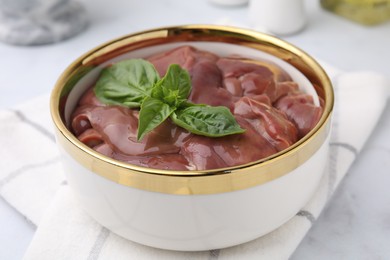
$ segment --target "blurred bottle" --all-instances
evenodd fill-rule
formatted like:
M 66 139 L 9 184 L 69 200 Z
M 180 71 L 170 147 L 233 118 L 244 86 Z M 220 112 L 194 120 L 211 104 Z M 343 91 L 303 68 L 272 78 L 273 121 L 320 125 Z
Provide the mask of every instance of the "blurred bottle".
M 390 0 L 321 0 L 321 6 L 325 9 L 347 18 L 356 22 L 366 25 L 374 25 L 390 20 Z

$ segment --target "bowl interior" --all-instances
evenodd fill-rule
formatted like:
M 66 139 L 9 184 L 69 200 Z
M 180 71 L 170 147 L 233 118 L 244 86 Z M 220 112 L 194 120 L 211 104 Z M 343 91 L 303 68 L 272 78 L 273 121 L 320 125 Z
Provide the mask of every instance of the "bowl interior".
M 75 108 L 78 100 L 83 93 L 96 82 L 100 74 L 101 70 L 109 65 L 126 59 L 139 58 L 146 58 L 153 55 L 167 51 L 180 46 L 192 46 L 201 50 L 209 51 L 222 57 L 227 57 L 233 55 L 237 55 L 241 57 L 255 60 L 264 61 L 277 65 L 289 75 L 293 81 L 297 83 L 301 91 L 312 96 L 315 105 L 320 106 L 319 98 L 313 85 L 303 73 L 293 66 L 285 61 L 275 56 L 260 50 L 255 49 L 244 46 L 239 46 L 231 43 L 213 42 L 177 42 L 173 43 L 168 43 L 155 46 L 151 46 L 139 49 L 123 54 L 111 59 L 107 60 L 93 68 L 76 83 L 69 94 L 64 109 L 64 117 L 66 125 L 69 127 L 70 117 L 72 112 Z

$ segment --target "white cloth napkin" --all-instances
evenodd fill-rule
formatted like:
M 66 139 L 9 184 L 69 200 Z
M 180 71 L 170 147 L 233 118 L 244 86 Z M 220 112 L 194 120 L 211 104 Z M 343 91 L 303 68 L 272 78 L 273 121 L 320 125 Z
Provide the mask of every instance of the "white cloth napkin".
M 336 100 L 333 123 L 333 129 L 330 146 L 331 150 L 328 166 L 318 189 L 312 199 L 295 217 L 273 232 L 253 241 L 230 248 L 199 252 L 181 252 L 161 250 L 137 244 L 119 237 L 97 223 L 87 215 L 75 199 L 64 178 L 54 138 L 48 107 L 49 95 L 40 97 L 14 109 L 0 111 L 0 195 L 29 221 L 37 226 L 37 231 L 24 259 L 287 259 L 294 251 L 308 230 L 313 224 L 374 128 L 386 104 L 389 93 L 389 85 L 385 78 L 374 73 L 343 73 L 323 63 L 334 84 Z

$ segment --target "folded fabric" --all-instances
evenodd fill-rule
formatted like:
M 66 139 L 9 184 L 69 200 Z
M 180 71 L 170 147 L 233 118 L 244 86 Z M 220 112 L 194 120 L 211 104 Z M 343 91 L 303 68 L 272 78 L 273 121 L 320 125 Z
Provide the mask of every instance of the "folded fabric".
M 336 100 L 333 121 L 333 128 L 331 137 L 329 163 L 318 189 L 309 203 L 288 222 L 276 230 L 251 242 L 229 248 L 200 252 L 181 252 L 161 250 L 141 245 L 119 237 L 97 223 L 87 215 L 75 199 L 63 176 L 59 158 L 52 131 L 48 108 L 49 96 L 43 96 L 13 110 L 0 111 L 0 155 L 2 159 L 0 163 L 0 195 L 12 206 L 38 227 L 32 242 L 24 259 L 287 259 L 293 252 L 314 222 L 374 128 L 385 106 L 389 90 L 386 80 L 382 76 L 372 73 L 343 73 L 323 63 L 334 84 Z
M 0 111 L 0 155 L 2 159 L 0 162 L 0 195 L 13 207 L 23 215 L 29 221 L 37 226 L 42 215 L 49 205 L 64 178 L 62 171 L 53 131 L 53 125 L 51 121 L 49 109 L 49 94 L 35 99 L 14 109 Z

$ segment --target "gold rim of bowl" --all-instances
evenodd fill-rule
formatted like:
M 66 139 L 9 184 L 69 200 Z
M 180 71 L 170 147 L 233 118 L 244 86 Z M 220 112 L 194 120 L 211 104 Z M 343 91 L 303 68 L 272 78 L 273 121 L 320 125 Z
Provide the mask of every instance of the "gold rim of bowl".
M 330 121 L 334 100 L 331 82 L 327 75 L 318 63 L 302 50 L 280 39 L 254 31 L 232 27 L 208 25 L 188 25 L 182 26 L 155 29 L 132 34 L 113 40 L 94 49 L 81 56 L 66 69 L 58 80 L 52 92 L 50 106 L 52 116 L 55 126 L 57 141 L 62 148 L 75 160 L 93 173 L 97 174 L 114 182 L 142 190 L 172 194 L 186 195 L 201 194 L 214 194 L 245 189 L 266 183 L 287 174 L 307 161 L 320 147 L 325 142 L 330 130 Z M 186 42 L 188 41 L 200 41 L 230 43 L 248 47 L 269 53 L 291 64 L 307 77 L 316 90 L 318 95 L 324 100 L 324 112 L 317 125 L 306 136 L 290 147 L 278 153 L 264 159 L 243 165 L 221 169 L 198 171 L 173 171 L 147 168 L 134 165 L 112 159 L 97 152 L 80 142 L 66 127 L 61 110 L 63 106 L 63 98 L 70 90 L 68 89 L 69 81 L 79 72 L 85 70 L 88 66 L 100 64 L 119 55 L 145 47 L 174 42 Z

